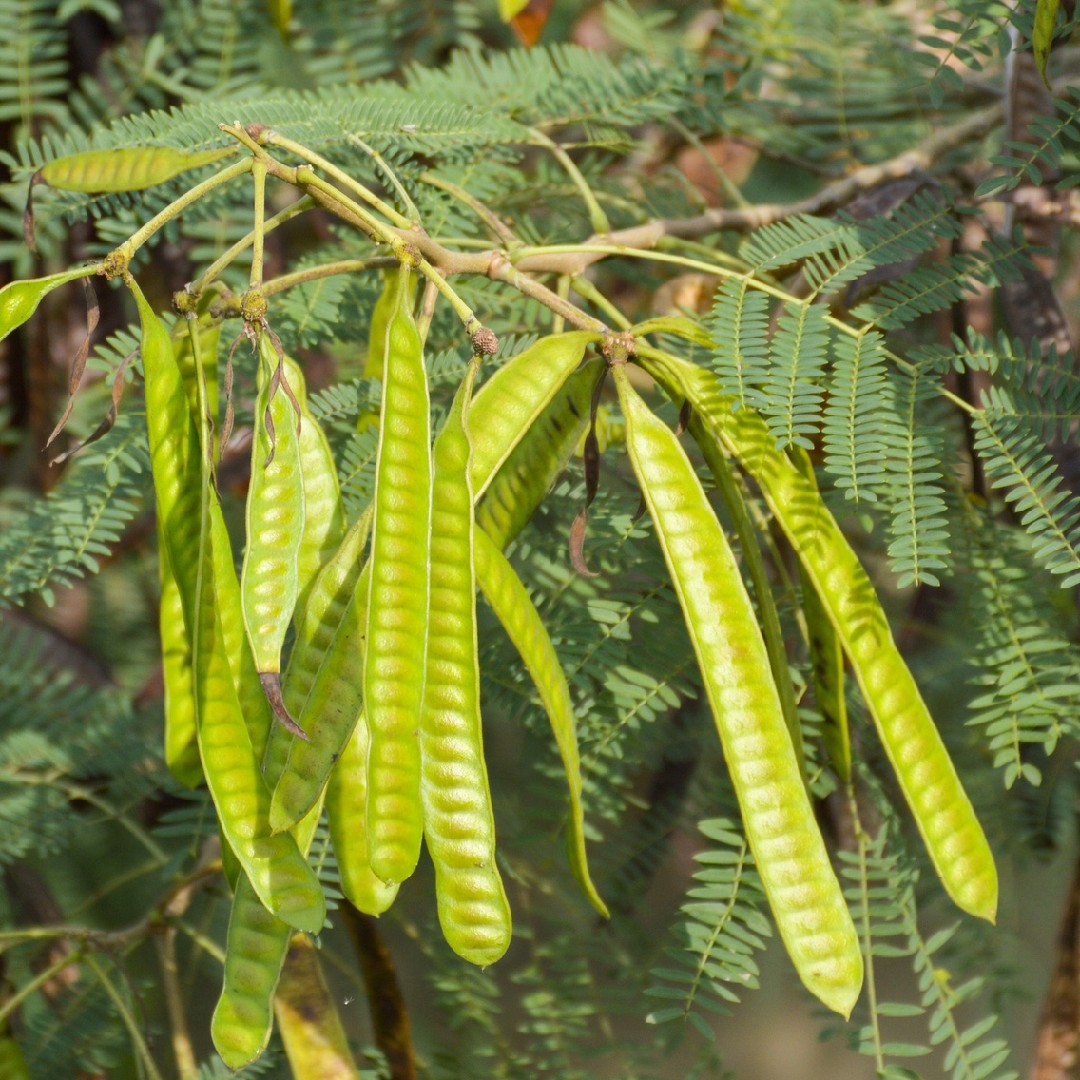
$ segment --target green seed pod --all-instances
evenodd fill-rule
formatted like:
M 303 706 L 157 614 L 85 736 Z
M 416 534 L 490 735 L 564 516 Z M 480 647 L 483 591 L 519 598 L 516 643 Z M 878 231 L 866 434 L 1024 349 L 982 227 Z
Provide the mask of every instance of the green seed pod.
M 269 700 L 279 718 L 288 725 L 292 722 L 281 701 L 279 672 L 282 645 L 299 596 L 299 552 L 305 524 L 304 490 L 301 476 L 298 421 L 294 405 L 282 384 L 284 367 L 267 333 L 260 335 L 260 389 L 256 407 L 250 482 L 246 506 L 247 540 L 241 575 L 241 588 L 244 622 L 257 670 Z
M 485 598 L 509 636 L 527 668 L 547 713 L 566 773 L 570 802 L 570 814 L 567 835 L 567 847 L 571 868 L 593 906 L 601 915 L 608 916 L 608 910 L 593 884 L 588 869 L 585 841 L 581 775 L 574 714 L 569 689 L 552 642 L 523 584 L 497 547 L 484 533 L 477 531 L 475 538 L 475 565 L 477 582 Z
M 693 468 L 671 430 L 651 412 L 630 385 L 623 365 L 617 364 L 612 370 L 627 426 L 628 451 L 679 598 L 742 813 L 746 836 L 782 939 L 802 981 L 824 1004 L 843 1015 L 850 1016 L 862 984 L 863 968 L 858 938 L 809 802 L 781 706 L 758 622 L 730 549 Z
M 599 362 L 589 362 L 568 377 L 499 466 L 477 507 L 476 522 L 491 538 L 497 548 L 504 548 L 524 527 L 565 465 L 588 427 L 591 396 L 602 367 Z M 471 417 L 469 430 L 479 434 L 483 431 Z M 478 480 L 474 469 L 473 481 Z
M 364 701 L 371 734 L 369 757 L 368 841 L 372 870 L 387 883 L 399 883 L 414 872 L 423 832 L 420 804 L 420 754 L 415 735 L 421 702 L 427 618 L 431 468 L 429 399 L 422 344 L 412 314 L 408 268 L 397 270 L 397 292 L 392 318 L 388 321 L 376 478 L 364 673 Z
M 164 146 L 119 147 L 111 149 L 84 151 L 49 161 L 35 173 L 34 179 L 61 190 L 86 193 L 109 193 L 141 190 L 164 182 L 183 172 L 236 155 L 238 147 L 232 145 L 195 152 Z
M 572 332 L 544 338 L 508 361 L 489 378 L 477 394 L 470 408 L 469 430 L 477 435 L 472 458 L 472 481 L 475 498 L 480 499 L 503 464 L 581 362 L 587 345 L 599 339 L 598 335 L 586 332 Z
M 816 489 L 778 448 L 761 418 L 750 410 L 731 411 L 731 400 L 723 396 L 712 373 L 663 352 L 639 344 L 638 357 L 649 372 L 675 396 L 689 398 L 711 439 L 721 442 L 757 483 L 777 522 L 792 545 L 839 638 L 934 865 L 949 895 L 964 911 L 994 921 L 999 887 L 992 853 L 938 731 L 893 638 L 886 617 L 869 578 Z
M 495 831 L 488 777 L 483 756 L 476 635 L 473 501 L 470 482 L 470 442 L 465 423 L 476 363 L 470 365 L 433 451 L 434 473 L 431 506 L 430 586 L 423 701 L 420 717 L 421 784 L 425 840 L 434 866 L 438 913 L 445 938 L 456 953 L 471 962 L 485 967 L 503 955 L 511 939 L 511 914 L 495 859 Z
M 44 296 L 62 284 L 99 272 L 97 264 L 69 270 L 42 278 L 9 282 L 0 291 L 0 341 L 31 318 Z

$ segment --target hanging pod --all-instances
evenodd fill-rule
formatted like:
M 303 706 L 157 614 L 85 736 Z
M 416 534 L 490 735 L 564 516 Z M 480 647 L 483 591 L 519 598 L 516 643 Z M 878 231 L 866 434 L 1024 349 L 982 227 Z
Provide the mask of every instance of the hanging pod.
M 420 714 L 421 790 L 426 844 L 434 866 L 438 914 L 446 941 L 461 957 L 483 967 L 497 960 L 510 945 L 512 917 L 495 859 L 495 830 L 488 776 L 483 754 L 475 602 L 473 499 L 470 478 L 471 449 L 466 420 L 477 361 L 472 360 L 434 447 L 431 509 L 430 580 L 422 705 Z
M 848 1017 L 862 987 L 863 966 L 857 935 L 833 871 L 805 789 L 772 674 L 759 625 L 727 541 L 692 466 L 671 430 L 653 415 L 630 384 L 624 364 L 614 364 L 613 373 L 627 428 L 627 448 L 680 602 L 741 810 L 747 839 L 783 941 L 805 986 L 830 1008 Z
M 395 301 L 385 332 L 384 363 L 368 596 L 363 700 L 370 729 L 367 824 L 370 860 L 373 871 L 386 883 L 399 883 L 411 875 L 418 861 L 423 829 L 420 802 L 420 757 L 416 731 L 421 704 L 427 619 L 431 472 L 430 409 L 422 343 L 413 318 L 410 269 L 402 265 L 397 271 Z
M 790 542 L 841 643 L 901 787 L 938 874 L 951 898 L 962 910 L 994 922 L 999 885 L 992 852 L 939 733 L 895 641 L 871 581 L 815 487 L 777 446 L 761 418 L 750 410 L 731 411 L 731 399 L 721 393 L 715 376 L 695 365 L 650 347 L 639 345 L 638 354 L 646 368 L 675 399 L 689 399 L 709 438 L 724 446 L 757 483 L 776 520 Z

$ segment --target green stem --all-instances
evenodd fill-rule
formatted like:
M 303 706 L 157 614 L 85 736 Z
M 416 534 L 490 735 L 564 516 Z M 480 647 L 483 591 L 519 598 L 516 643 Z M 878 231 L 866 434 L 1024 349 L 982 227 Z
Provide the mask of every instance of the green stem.
M 265 183 L 267 168 L 265 161 L 257 160 L 252 164 L 252 173 L 254 181 L 254 209 L 252 259 L 249 281 L 251 289 L 257 289 L 262 283 L 265 228 Z
M 88 954 L 85 958 L 85 964 L 95 975 L 116 1008 L 142 1061 L 143 1065 L 150 1080 L 163 1080 L 150 1054 L 139 1025 L 123 997 L 113 984 L 102 967 L 94 956 Z
M 607 216 L 583 175 L 564 148 L 538 129 L 530 127 L 529 132 L 534 144 L 545 147 L 560 164 L 581 195 L 586 207 L 591 227 L 594 233 L 605 234 L 611 230 Z
M 244 158 L 191 188 L 167 206 L 122 244 L 118 250 L 129 260 L 140 247 L 163 226 L 174 219 L 188 207 L 216 188 L 250 171 L 254 163 L 254 158 Z
M 311 165 L 319 167 L 398 227 L 405 229 L 417 228 L 417 222 L 401 214 L 340 168 L 314 151 L 274 131 L 266 133 L 266 143 L 289 151 Z M 405 194 L 406 204 L 415 213 L 415 208 Z M 360 144 L 365 149 L 374 154 L 368 147 Z M 393 181 L 396 187 L 396 177 Z
M 62 956 L 36 975 L 0 1005 L 0 1029 L 2 1029 L 8 1016 L 38 989 L 67 967 L 78 963 L 81 955 L 77 950 Z
M 419 212 L 407 190 L 387 162 L 381 153 L 354 134 L 350 133 L 347 137 L 348 141 L 357 146 L 369 155 L 377 167 L 382 170 L 407 209 L 409 217 L 403 220 L 410 222 L 415 228 L 420 226 L 420 217 Z M 394 208 L 389 208 L 392 214 Z
M 397 264 L 397 260 L 391 257 L 378 256 L 366 259 L 353 259 L 341 260 L 292 272 L 269 280 L 265 283 L 262 290 L 264 295 L 268 296 L 285 291 L 290 288 L 309 282 L 337 275 L 355 273 L 378 269 L 384 269 Z
M 227 266 L 254 243 L 256 234 L 253 230 L 235 243 L 216 260 L 188 287 L 188 291 L 198 296 L 210 283 L 216 280 Z M 282 224 L 315 206 L 316 202 L 307 196 L 303 196 L 296 201 L 265 222 L 262 230 L 264 236 Z

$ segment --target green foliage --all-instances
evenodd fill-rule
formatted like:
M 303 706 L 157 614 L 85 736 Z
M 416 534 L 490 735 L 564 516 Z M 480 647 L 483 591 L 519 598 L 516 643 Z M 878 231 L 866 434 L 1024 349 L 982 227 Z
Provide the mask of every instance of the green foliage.
M 1017 49 L 1033 37 L 1035 5 L 956 0 L 916 23 L 899 4 L 744 0 L 711 22 L 711 5 L 604 4 L 605 51 L 563 43 L 579 6 L 556 4 L 546 44 L 514 49 L 493 5 L 467 0 L 382 0 L 366 5 L 294 0 L 287 43 L 259 0 L 165 3 L 153 25 L 125 26 L 115 5 L 0 0 L 0 116 L 8 125 L 0 245 L 13 277 L 30 275 L 19 221 L 30 177 L 44 162 L 77 151 L 152 144 L 194 150 L 233 145 L 220 123 L 259 123 L 327 157 L 400 214 L 414 214 L 442 253 L 483 260 L 446 276 L 464 306 L 502 339 L 480 379 L 563 320 L 553 293 L 569 298 L 571 314 L 615 327 L 664 315 L 656 343 L 715 372 L 732 413 L 759 412 L 778 447 L 812 457 L 824 493 L 874 576 L 1002 862 L 1069 852 L 1075 825 L 1080 668 L 1072 594 L 1080 580 L 1080 503 L 1068 464 L 1080 419 L 1076 359 L 1037 342 L 960 330 L 984 295 L 1019 280 L 1032 255 L 1020 229 L 1004 235 L 986 200 L 1076 169 L 1080 95 L 1071 88 L 1009 144 L 971 117 L 995 108 L 1010 31 Z M 409 1000 L 421 1070 L 431 1076 L 657 1077 L 724 1074 L 721 1059 L 739 1038 L 741 992 L 792 973 L 758 969 L 772 926 L 708 717 L 680 613 L 649 518 L 640 516 L 616 421 L 587 523 L 588 578 L 570 566 L 566 534 L 586 500 L 580 462 L 572 458 L 508 553 L 549 630 L 568 680 L 578 726 L 591 859 L 613 920 L 598 926 L 564 867 L 565 780 L 533 683 L 489 612 L 479 609 L 480 668 L 499 847 L 517 921 L 508 961 L 484 972 L 462 966 L 439 941 L 434 909 L 417 888 L 377 924 L 396 964 L 423 967 L 424 989 Z M 156 644 L 157 579 L 145 418 L 135 378 L 112 429 L 40 481 L 40 434 L 18 392 L 1 404 L 0 547 L 0 1006 L 22 992 L 12 1024 L 35 1076 L 170 1071 L 168 992 L 191 1020 L 196 1080 L 228 1075 L 200 1031 L 200 998 L 217 991 L 227 908 L 212 801 L 171 781 L 161 761 L 161 711 L 146 643 Z M 796 573 L 756 488 L 745 484 L 746 507 L 761 536 L 798 700 L 810 787 L 836 828 L 835 854 L 870 979 L 845 1041 L 883 1076 L 1012 1077 L 1000 1021 L 1008 945 L 987 930 L 982 953 L 938 906 L 939 888 L 882 778 L 889 772 L 848 679 L 857 777 L 846 786 L 826 766 Z M 347 519 L 354 522 L 372 501 L 377 433 L 356 420 L 379 409 L 381 383 L 363 374 L 375 297 L 389 247 L 325 214 L 287 222 L 266 237 L 266 274 L 304 273 L 270 298 L 269 322 L 309 373 L 311 411 L 329 435 Z M 36 237 L 48 270 L 107 253 L 219 165 L 137 192 L 93 194 L 35 188 Z M 252 229 L 250 181 L 242 180 L 185 209 L 131 264 L 159 299 L 199 274 Z M 331 912 L 323 950 L 355 1046 L 373 1041 L 326 822 L 316 829 L 311 856 Z M 437 428 L 470 353 L 457 312 L 418 289 Z M 136 346 L 121 293 L 101 289 L 111 335 L 94 352 L 71 430 L 86 436 L 109 406 L 107 377 Z M 246 344 L 235 351 L 237 435 L 222 455 L 216 478 L 230 526 L 242 516 L 254 380 Z M 33 921 L 9 876 L 23 866 L 47 884 L 72 935 L 17 937 Z M 684 167 L 703 148 L 749 154 L 716 179 L 720 209 Z M 81 596 L 103 614 L 72 644 L 41 628 Z M 77 15 L 104 29 L 102 52 L 77 71 L 66 53 Z M 26 383 L 51 352 L 20 329 L 5 358 Z M 248 284 L 252 254 L 245 250 L 219 276 L 224 310 Z M 167 931 L 180 963 L 179 987 L 165 989 L 156 943 Z M 242 1076 L 290 1076 L 278 1043 Z M 59 307 L 48 313 L 54 353 L 77 337 Z M 678 275 L 701 275 L 699 302 L 661 291 Z M 268 214 L 284 208 L 291 189 L 270 180 Z M 50 963 L 71 985 L 34 982 Z M 352 260 L 350 272 L 318 276 L 334 260 Z M 63 406 L 46 392 L 47 430 Z M 601 235 L 663 222 L 653 234 Z

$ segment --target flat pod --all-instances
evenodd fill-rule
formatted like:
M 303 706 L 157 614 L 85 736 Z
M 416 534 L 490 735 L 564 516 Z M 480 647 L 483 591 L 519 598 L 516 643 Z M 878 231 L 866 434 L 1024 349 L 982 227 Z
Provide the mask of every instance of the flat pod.
M 994 921 L 999 887 L 992 852 L 937 729 L 896 644 L 873 585 L 815 487 L 777 447 L 762 420 L 750 410 L 731 411 L 731 400 L 721 393 L 715 376 L 692 364 L 646 346 L 637 350 L 648 371 L 676 396 L 689 398 L 710 437 L 722 443 L 758 484 L 776 520 L 794 548 L 840 640 L 934 865 L 949 895 L 965 912 Z
M 236 155 L 237 147 L 227 146 L 201 151 L 188 151 L 166 146 L 139 146 L 85 151 L 52 160 L 41 167 L 33 178 L 61 190 L 86 193 L 109 193 L 141 190 L 162 183 L 186 171 Z
M 586 347 L 598 339 L 598 335 L 586 332 L 573 332 L 544 338 L 508 361 L 487 380 L 472 402 L 469 412 L 469 430 L 474 439 L 471 472 L 474 497 L 480 498 L 503 463 L 582 361 Z
M 422 345 L 414 320 L 409 269 L 398 268 L 394 309 L 387 325 L 375 490 L 364 671 L 364 701 L 370 729 L 367 835 L 372 869 L 386 883 L 399 883 L 412 874 L 418 859 L 423 830 L 420 802 L 420 756 L 416 733 L 422 695 L 427 617 L 431 467 L 429 398 Z
M 606 918 L 608 909 L 596 890 L 589 873 L 585 845 L 582 783 L 574 714 L 569 689 L 552 642 L 523 584 L 495 544 L 480 530 L 475 536 L 475 565 L 477 581 L 481 591 L 507 633 L 526 666 L 533 681 L 549 719 L 565 770 L 570 798 L 570 813 L 567 834 L 567 850 L 572 870 L 594 908 Z
M 848 1017 L 860 992 L 863 970 L 858 939 L 806 793 L 756 617 L 725 536 L 690 463 L 671 430 L 651 413 L 630 385 L 624 365 L 614 365 L 613 373 L 627 426 L 628 451 L 679 598 L 742 813 L 747 839 L 783 941 L 805 986 L 830 1008 Z

